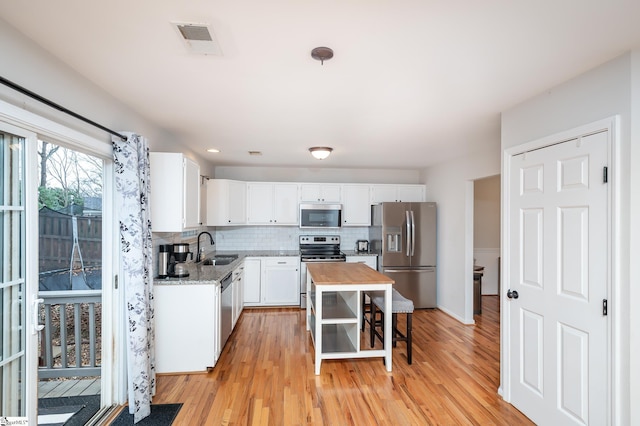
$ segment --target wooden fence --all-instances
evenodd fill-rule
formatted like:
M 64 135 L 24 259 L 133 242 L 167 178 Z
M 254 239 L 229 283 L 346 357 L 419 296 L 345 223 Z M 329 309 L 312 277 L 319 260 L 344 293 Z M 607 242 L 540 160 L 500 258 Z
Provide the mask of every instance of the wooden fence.
M 39 211 L 39 267 L 41 272 L 70 268 L 73 245 L 73 217 L 44 207 Z M 77 216 L 78 245 L 81 253 L 83 262 L 85 267 L 101 265 L 102 257 L 102 217 Z M 74 268 L 80 268 L 77 250 L 74 254 Z

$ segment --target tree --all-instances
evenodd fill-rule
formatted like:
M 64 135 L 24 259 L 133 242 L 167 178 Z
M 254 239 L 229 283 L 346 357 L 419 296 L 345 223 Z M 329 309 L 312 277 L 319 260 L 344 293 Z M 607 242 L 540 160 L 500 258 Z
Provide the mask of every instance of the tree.
M 37 152 L 40 157 L 40 187 L 46 187 L 47 181 L 47 162 L 51 156 L 55 154 L 60 147 L 61 146 L 53 145 L 52 144 L 49 150 L 47 150 L 50 144 L 48 142 L 40 140 L 40 150 Z
M 84 197 L 100 197 L 102 193 L 102 177 L 103 163 L 101 159 L 44 141 L 39 141 L 40 171 L 39 206 L 46 206 L 55 210 L 64 209 L 72 205 L 79 206 L 84 206 Z
M 74 191 L 68 191 L 61 188 L 49 188 L 40 186 L 38 189 L 39 195 L 39 209 L 45 206 L 53 210 L 58 211 L 70 206 L 73 205 L 81 207 L 84 205 L 84 201 L 81 195 Z

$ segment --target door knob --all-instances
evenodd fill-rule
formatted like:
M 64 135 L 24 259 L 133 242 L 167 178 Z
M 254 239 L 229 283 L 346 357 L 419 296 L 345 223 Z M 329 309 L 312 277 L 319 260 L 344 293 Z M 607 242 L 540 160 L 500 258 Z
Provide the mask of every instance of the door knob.
M 515 290 L 512 291 L 510 288 L 507 293 L 507 297 L 511 299 L 518 299 L 519 295 L 517 291 Z

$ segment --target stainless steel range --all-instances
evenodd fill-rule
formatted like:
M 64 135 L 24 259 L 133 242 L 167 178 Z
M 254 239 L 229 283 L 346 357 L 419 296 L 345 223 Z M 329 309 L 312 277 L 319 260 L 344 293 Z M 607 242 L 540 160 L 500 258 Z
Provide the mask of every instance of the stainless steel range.
M 307 270 L 306 263 L 311 262 L 346 262 L 346 255 L 340 251 L 340 236 L 334 235 L 301 235 L 299 238 L 299 245 L 301 260 L 300 275 L 301 301 L 301 309 L 306 309 L 306 290 Z

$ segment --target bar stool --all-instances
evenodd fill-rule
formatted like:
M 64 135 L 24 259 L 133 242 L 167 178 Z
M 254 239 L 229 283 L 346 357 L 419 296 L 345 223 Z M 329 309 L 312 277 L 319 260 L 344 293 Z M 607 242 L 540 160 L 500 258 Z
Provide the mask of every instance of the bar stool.
M 392 289 L 392 344 L 395 348 L 398 341 L 403 341 L 407 342 L 407 356 L 408 364 L 412 365 L 412 314 L 414 310 L 414 306 L 413 301 L 402 296 L 397 290 Z M 371 347 L 374 346 L 375 337 L 378 337 L 384 346 L 384 337 L 383 333 L 384 325 L 384 294 L 371 294 L 370 317 L 368 321 L 371 325 L 370 330 Z M 406 330 L 404 334 L 397 327 L 397 314 L 406 314 Z M 376 319 L 378 311 L 380 314 L 380 319 Z M 379 333 L 377 327 L 380 327 L 381 331 Z M 364 329 L 364 320 L 362 326 Z

